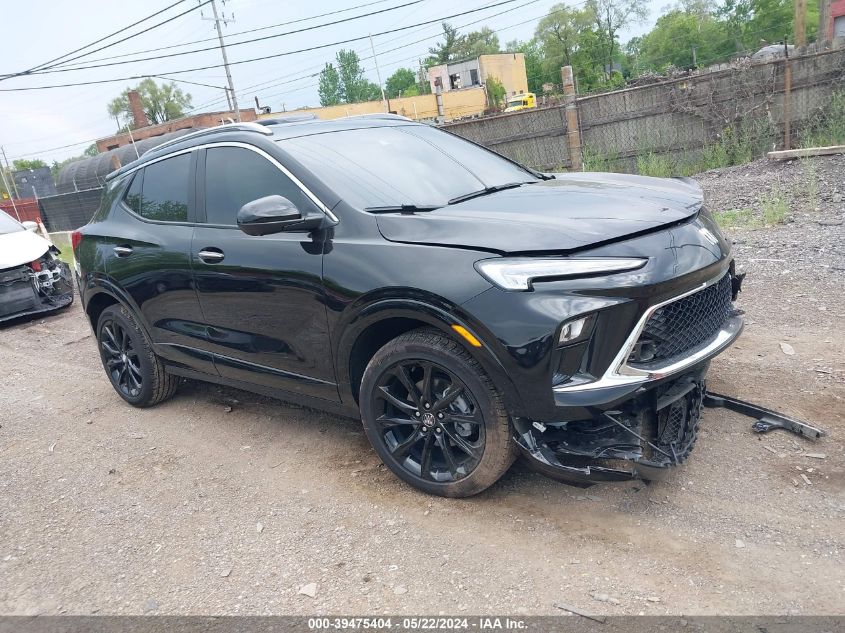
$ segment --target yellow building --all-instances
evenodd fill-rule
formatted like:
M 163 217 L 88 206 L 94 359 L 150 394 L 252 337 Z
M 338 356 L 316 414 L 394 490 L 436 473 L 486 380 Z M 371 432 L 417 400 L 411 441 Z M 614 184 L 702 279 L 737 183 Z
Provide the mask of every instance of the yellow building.
M 444 108 L 443 117 L 445 121 L 483 114 L 487 104 L 485 90 L 481 86 L 471 89 L 441 94 Z M 395 98 L 389 100 L 389 111 L 414 120 L 432 120 L 438 117 L 437 101 L 434 94 Z M 321 119 L 334 119 L 343 117 L 388 112 L 387 103 L 380 100 L 367 102 L 301 109 L 294 112 L 300 113 L 305 112 L 314 114 Z M 278 118 L 286 113 L 272 113 L 258 116 L 259 120 L 263 118 Z
M 427 70 L 432 92 L 436 92 L 438 85 L 444 94 L 454 91 L 486 84 L 488 78 L 495 78 L 500 81 L 505 89 L 507 97 L 517 94 L 528 92 L 527 77 L 523 53 L 503 53 L 499 54 L 482 55 L 476 58 L 429 67 Z

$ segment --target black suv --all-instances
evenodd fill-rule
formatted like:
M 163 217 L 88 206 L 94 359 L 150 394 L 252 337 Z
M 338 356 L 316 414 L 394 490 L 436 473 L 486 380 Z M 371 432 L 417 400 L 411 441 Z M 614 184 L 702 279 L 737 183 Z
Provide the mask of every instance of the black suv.
M 691 181 L 595 173 L 541 174 L 449 133 L 396 116 L 384 115 L 335 120 L 232 124 L 187 135 L 156 148 L 110 175 L 100 210 L 73 237 L 79 287 L 107 375 L 118 393 L 133 406 L 150 406 L 172 396 L 181 377 L 212 381 L 362 418 L 366 434 L 384 463 L 401 478 L 428 493 L 468 497 L 496 482 L 520 452 L 538 470 L 567 482 L 656 477 L 686 458 L 696 439 L 709 360 L 737 338 L 743 322 L 731 305 L 740 287 L 728 246 L 702 202 L 701 189 Z

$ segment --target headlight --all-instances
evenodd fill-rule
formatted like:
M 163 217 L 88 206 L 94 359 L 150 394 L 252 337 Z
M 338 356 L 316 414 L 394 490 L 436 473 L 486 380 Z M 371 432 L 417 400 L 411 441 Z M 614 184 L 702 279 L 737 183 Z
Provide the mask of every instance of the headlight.
M 501 288 L 508 290 L 530 290 L 532 281 L 542 279 L 568 278 L 633 270 L 642 267 L 648 260 L 639 258 L 496 258 L 483 260 L 474 263 L 476 270 L 489 281 Z

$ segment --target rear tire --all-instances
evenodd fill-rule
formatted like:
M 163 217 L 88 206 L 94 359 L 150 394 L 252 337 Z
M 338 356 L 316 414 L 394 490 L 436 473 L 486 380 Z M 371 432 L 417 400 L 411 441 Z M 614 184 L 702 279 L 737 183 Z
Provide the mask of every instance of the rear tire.
M 153 351 L 151 343 L 129 310 L 121 305 L 113 305 L 106 308 L 99 317 L 97 328 L 97 339 L 102 363 L 107 375 L 115 390 L 126 402 L 137 407 L 148 407 L 159 403 L 173 396 L 179 384 L 178 378 L 166 372 L 163 364 Z
M 501 396 L 479 363 L 458 343 L 435 330 L 421 329 L 404 334 L 389 342 L 374 355 L 364 373 L 360 390 L 360 409 L 366 434 L 382 461 L 400 478 L 424 492 L 446 497 L 466 497 L 478 494 L 500 479 L 514 461 L 516 454 L 512 440 L 510 420 Z

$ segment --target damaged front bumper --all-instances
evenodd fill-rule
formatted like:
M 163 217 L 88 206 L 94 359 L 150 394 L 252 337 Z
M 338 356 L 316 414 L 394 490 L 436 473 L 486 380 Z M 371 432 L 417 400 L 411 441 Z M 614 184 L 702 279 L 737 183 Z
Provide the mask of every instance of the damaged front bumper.
M 653 480 L 665 478 L 669 468 L 685 461 L 695 444 L 706 396 L 706 375 L 710 360 L 731 345 L 742 332 L 743 316 L 731 306 L 741 289 L 743 275 L 735 275 L 732 266 L 725 275 L 673 298 L 654 305 L 646 310 L 603 376 L 588 382 L 571 382 L 554 388 L 556 405 L 561 413 L 559 421 L 514 420 L 515 441 L 521 453 L 533 468 L 555 479 L 571 483 L 638 479 Z M 715 329 L 707 338 L 701 337 L 677 353 L 644 363 L 637 358 L 637 350 L 650 340 L 644 333 L 651 318 L 681 322 L 687 330 L 670 329 L 663 342 L 683 340 L 680 334 L 708 326 Z M 725 315 L 721 323 L 706 320 L 713 311 Z M 657 311 L 666 306 L 675 311 L 668 316 Z M 697 302 L 697 311 L 690 310 L 684 302 Z M 581 412 L 574 420 L 571 411 Z
M 634 479 L 657 480 L 665 478 L 669 468 L 686 460 L 697 438 L 706 389 L 705 378 L 707 368 L 707 364 L 678 378 L 661 381 L 610 411 L 590 407 L 591 419 L 548 424 L 519 418 L 514 424 L 516 445 L 531 467 L 545 475 L 562 482 L 587 484 L 602 481 L 621 481 Z
M 68 265 L 54 257 L 53 252 L 48 252 L 39 260 L 30 264 L 10 268 L 0 271 L 0 323 L 21 317 L 54 311 L 66 307 L 73 302 L 74 294 L 71 274 Z

